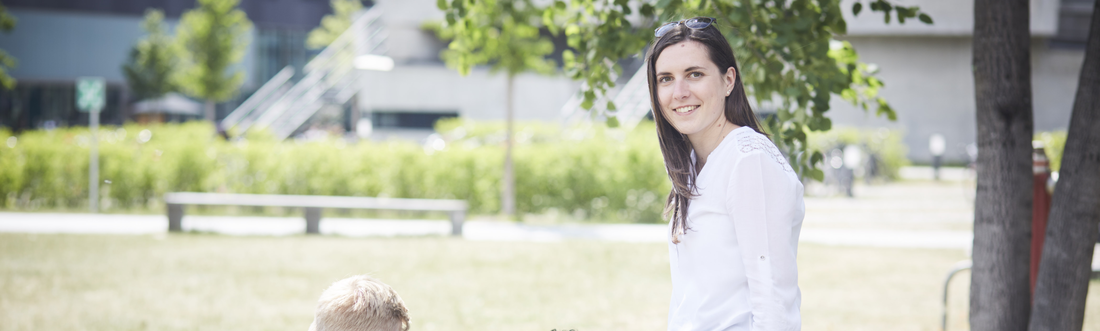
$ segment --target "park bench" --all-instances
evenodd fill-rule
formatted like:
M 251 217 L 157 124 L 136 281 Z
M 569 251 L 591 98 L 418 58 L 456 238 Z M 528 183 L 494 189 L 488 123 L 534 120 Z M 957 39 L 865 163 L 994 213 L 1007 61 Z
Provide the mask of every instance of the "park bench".
M 181 223 L 185 205 L 255 206 L 270 207 L 296 207 L 304 209 L 307 234 L 318 234 L 322 211 L 325 208 L 427 211 L 441 211 L 448 212 L 452 227 L 452 235 L 461 236 L 468 203 L 462 200 L 436 199 L 414 199 L 335 196 L 290 195 L 240 194 L 183 192 L 165 193 L 170 232 L 182 231 Z

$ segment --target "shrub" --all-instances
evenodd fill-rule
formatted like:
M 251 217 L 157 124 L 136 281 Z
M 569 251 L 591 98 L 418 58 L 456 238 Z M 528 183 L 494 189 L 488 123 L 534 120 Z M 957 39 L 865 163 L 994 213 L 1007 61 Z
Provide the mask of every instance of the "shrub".
M 1066 130 L 1059 130 L 1061 131 L 1043 132 L 1036 134 L 1034 140 L 1042 141 L 1044 144 L 1044 149 L 1050 163 L 1051 171 L 1059 171 L 1061 160 L 1064 150 L 1067 134 Z
M 808 134 L 808 142 L 810 149 L 820 151 L 826 155 L 832 149 L 848 145 L 856 145 L 861 147 L 864 152 L 876 155 L 880 163 L 880 173 L 890 179 L 896 179 L 900 168 L 910 163 L 906 157 L 907 148 L 903 142 L 901 132 L 884 128 L 870 129 L 846 128 L 842 127 L 823 132 L 812 132 Z M 828 165 L 818 165 L 824 168 Z
M 226 142 L 216 137 L 208 123 L 194 122 L 178 125 L 129 125 L 101 128 L 99 132 L 103 209 L 117 211 L 142 211 L 157 207 L 164 192 L 178 191 L 399 197 L 404 198 L 450 198 L 467 200 L 473 213 L 487 214 L 498 212 L 503 153 L 502 123 L 482 123 L 447 121 L 440 124 L 446 147 L 438 150 L 403 141 L 349 143 L 342 140 L 302 141 L 277 141 L 262 133 L 252 134 L 242 141 Z M 669 190 L 652 125 L 644 125 L 629 133 L 597 127 L 580 127 L 564 130 L 553 124 L 522 123 L 517 131 L 516 157 L 518 210 L 523 213 L 540 213 L 553 210 L 585 219 L 626 222 L 658 222 L 664 195 Z M 74 209 L 87 207 L 89 132 L 87 128 L 64 128 L 55 130 L 24 132 L 8 147 L 9 132 L 0 130 L 0 198 L 0 209 Z

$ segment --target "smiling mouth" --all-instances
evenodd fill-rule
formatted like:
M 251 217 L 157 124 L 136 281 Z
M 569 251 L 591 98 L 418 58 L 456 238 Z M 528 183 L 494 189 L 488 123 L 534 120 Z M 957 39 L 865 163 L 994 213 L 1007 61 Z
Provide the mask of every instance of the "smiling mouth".
M 685 106 L 673 109 L 675 111 L 673 112 L 684 114 L 688 113 L 698 108 L 700 106 L 696 105 L 692 105 L 694 106 Z

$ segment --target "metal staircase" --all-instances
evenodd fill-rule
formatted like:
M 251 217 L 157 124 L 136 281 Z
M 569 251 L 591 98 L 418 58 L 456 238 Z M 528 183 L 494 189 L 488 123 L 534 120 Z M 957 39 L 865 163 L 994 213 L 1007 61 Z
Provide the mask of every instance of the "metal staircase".
M 385 53 L 384 43 L 386 34 L 380 18 L 382 13 L 379 7 L 375 6 L 358 14 L 348 29 L 305 65 L 300 79 L 294 80 L 294 68 L 288 65 L 268 81 L 220 122 L 222 128 L 241 136 L 250 130 L 265 129 L 278 139 L 286 139 L 296 132 L 315 114 L 327 104 L 343 105 L 358 92 L 363 73 L 353 65 L 356 58 L 364 55 Z

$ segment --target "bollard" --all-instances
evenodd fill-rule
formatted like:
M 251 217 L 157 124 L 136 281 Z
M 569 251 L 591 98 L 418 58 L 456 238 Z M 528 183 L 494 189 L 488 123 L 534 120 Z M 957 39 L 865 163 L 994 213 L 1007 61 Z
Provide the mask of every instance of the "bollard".
M 1047 189 L 1050 172 L 1049 161 L 1046 155 L 1044 146 L 1041 141 L 1033 141 L 1033 221 L 1031 242 L 1030 279 L 1030 292 L 1033 296 L 1038 273 L 1047 225 L 1047 221 L 1051 206 L 1051 194 Z
M 182 219 L 184 211 L 184 206 L 180 204 L 173 204 L 169 203 L 167 206 L 169 225 L 168 232 L 182 232 Z
M 319 224 L 322 217 L 322 209 L 317 207 L 305 207 L 304 211 L 306 223 L 306 234 L 319 234 Z

